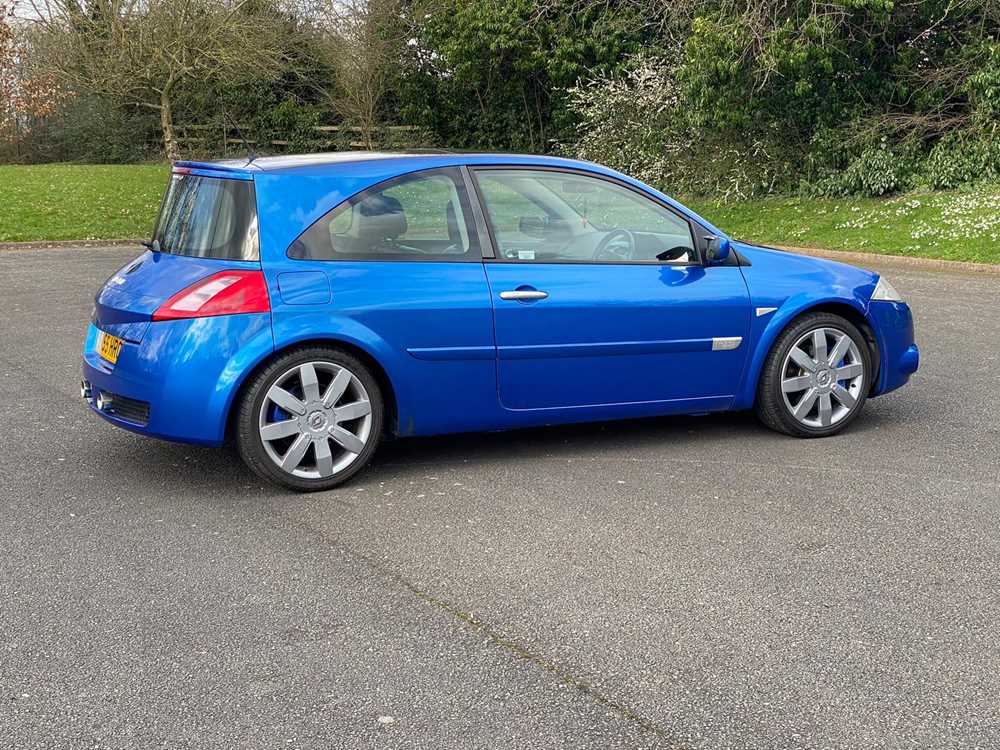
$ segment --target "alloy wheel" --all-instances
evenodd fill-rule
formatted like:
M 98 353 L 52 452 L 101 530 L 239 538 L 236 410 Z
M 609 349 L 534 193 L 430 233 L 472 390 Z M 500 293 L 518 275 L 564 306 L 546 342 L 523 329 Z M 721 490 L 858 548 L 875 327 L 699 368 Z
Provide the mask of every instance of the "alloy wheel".
M 830 327 L 821 327 L 808 332 L 800 337 L 790 349 L 784 360 L 781 373 L 781 391 L 785 406 L 796 421 L 810 428 L 827 428 L 840 422 L 849 415 L 861 396 L 865 381 L 865 365 L 858 346 L 852 337 L 842 330 Z
M 343 366 L 331 362 L 315 361 L 298 365 L 286 371 L 268 388 L 259 411 L 258 432 L 266 454 L 283 472 L 305 479 L 319 479 L 331 477 L 349 467 L 363 451 L 372 433 L 372 407 L 369 395 L 358 376 Z

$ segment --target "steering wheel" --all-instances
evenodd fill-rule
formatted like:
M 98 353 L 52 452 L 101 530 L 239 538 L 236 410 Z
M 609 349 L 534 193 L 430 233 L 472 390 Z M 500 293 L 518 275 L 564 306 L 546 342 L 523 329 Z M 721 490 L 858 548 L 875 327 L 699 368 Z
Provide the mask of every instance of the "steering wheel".
M 592 260 L 601 260 L 616 261 L 633 259 L 636 247 L 634 235 L 629 229 L 613 229 L 597 245 L 592 256 Z M 612 248 L 612 244 L 625 245 L 622 249 Z

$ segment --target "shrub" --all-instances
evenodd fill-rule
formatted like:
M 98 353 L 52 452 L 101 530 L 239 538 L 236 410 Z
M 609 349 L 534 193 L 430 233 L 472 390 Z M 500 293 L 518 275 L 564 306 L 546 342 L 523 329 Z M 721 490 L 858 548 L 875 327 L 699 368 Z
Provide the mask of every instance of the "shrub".
M 975 124 L 981 129 L 995 131 L 1000 121 L 1000 42 L 987 44 L 982 52 L 984 60 L 966 82 L 965 89 L 969 99 Z
M 139 162 L 158 154 L 157 133 L 157 121 L 152 111 L 118 105 L 104 98 L 93 96 L 82 96 L 69 99 L 51 116 L 33 121 L 19 145 L 19 160 L 27 162 L 74 161 L 93 163 L 118 163 Z
M 663 61 L 652 58 L 634 58 L 632 70 L 623 75 L 612 75 L 596 78 L 569 89 L 569 107 L 579 117 L 578 141 L 567 149 L 578 158 L 599 162 L 620 170 L 648 183 L 660 184 L 673 172 L 672 161 L 690 145 L 686 137 L 682 114 L 678 106 L 677 86 L 671 71 Z
M 953 189 L 966 184 L 995 180 L 1000 178 L 1000 140 L 992 138 L 979 139 L 961 134 L 949 134 L 938 141 L 932 149 L 924 166 L 924 176 L 927 186 L 936 189 Z
M 272 140 L 288 140 L 287 150 L 298 151 L 310 150 L 318 136 L 313 127 L 322 124 L 322 112 L 318 107 L 300 103 L 291 98 L 286 98 L 274 106 L 261 112 L 253 123 L 254 136 L 247 137 L 259 139 L 264 147 Z
M 569 107 L 579 120 L 576 142 L 560 148 L 578 158 L 599 162 L 671 192 L 699 195 L 717 195 L 723 199 L 743 198 L 770 192 L 795 172 L 785 150 L 760 133 L 734 128 L 717 130 L 693 120 L 681 97 L 674 70 L 661 59 L 638 56 L 631 58 L 628 73 L 595 78 L 569 90 Z
M 834 197 L 859 196 L 879 197 L 915 187 L 921 160 L 919 143 L 915 142 L 893 145 L 883 138 L 880 142 L 867 145 L 849 159 L 845 168 L 838 171 L 828 169 L 817 179 L 804 185 L 804 190 L 807 194 Z

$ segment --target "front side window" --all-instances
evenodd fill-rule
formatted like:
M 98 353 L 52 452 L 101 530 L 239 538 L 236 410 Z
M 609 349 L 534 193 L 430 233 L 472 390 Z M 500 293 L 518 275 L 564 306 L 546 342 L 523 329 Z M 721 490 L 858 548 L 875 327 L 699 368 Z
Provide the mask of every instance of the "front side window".
M 305 231 L 289 248 L 288 256 L 297 259 L 322 260 L 351 259 L 374 260 L 464 260 L 471 257 L 480 258 L 480 250 L 474 233 L 469 228 L 470 207 L 461 174 L 456 170 L 445 169 L 407 175 L 368 189 L 340 204 Z
M 506 260 L 533 262 L 690 263 L 698 262 L 689 222 L 668 209 L 630 189 L 610 181 L 578 174 L 553 171 L 510 169 L 483 169 L 475 173 L 488 214 L 500 257 Z
M 194 257 L 230 260 L 259 260 L 259 248 L 257 216 L 253 183 L 248 181 L 174 173 L 163 201 L 153 238 L 161 252 Z

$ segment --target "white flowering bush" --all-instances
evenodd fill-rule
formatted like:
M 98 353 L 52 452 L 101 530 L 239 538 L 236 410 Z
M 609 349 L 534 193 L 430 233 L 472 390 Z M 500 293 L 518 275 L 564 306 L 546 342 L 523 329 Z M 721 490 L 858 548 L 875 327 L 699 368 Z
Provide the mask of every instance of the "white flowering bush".
M 569 149 L 576 157 L 605 164 L 649 183 L 662 185 L 673 171 L 672 166 L 679 153 L 687 147 L 678 107 L 679 99 L 677 85 L 669 68 L 663 61 L 655 58 L 636 58 L 630 72 L 623 76 L 607 76 L 584 82 L 569 90 L 571 109 L 579 116 L 578 139 Z
M 584 82 L 568 90 L 570 110 L 578 117 L 577 139 L 573 144 L 561 144 L 560 150 L 576 157 L 604 164 L 672 193 L 716 196 L 723 200 L 740 199 L 771 192 L 780 178 L 793 174 L 791 167 L 765 139 L 742 133 L 707 131 L 691 122 L 672 68 L 662 59 L 638 56 L 632 59 L 627 75 L 601 77 Z

